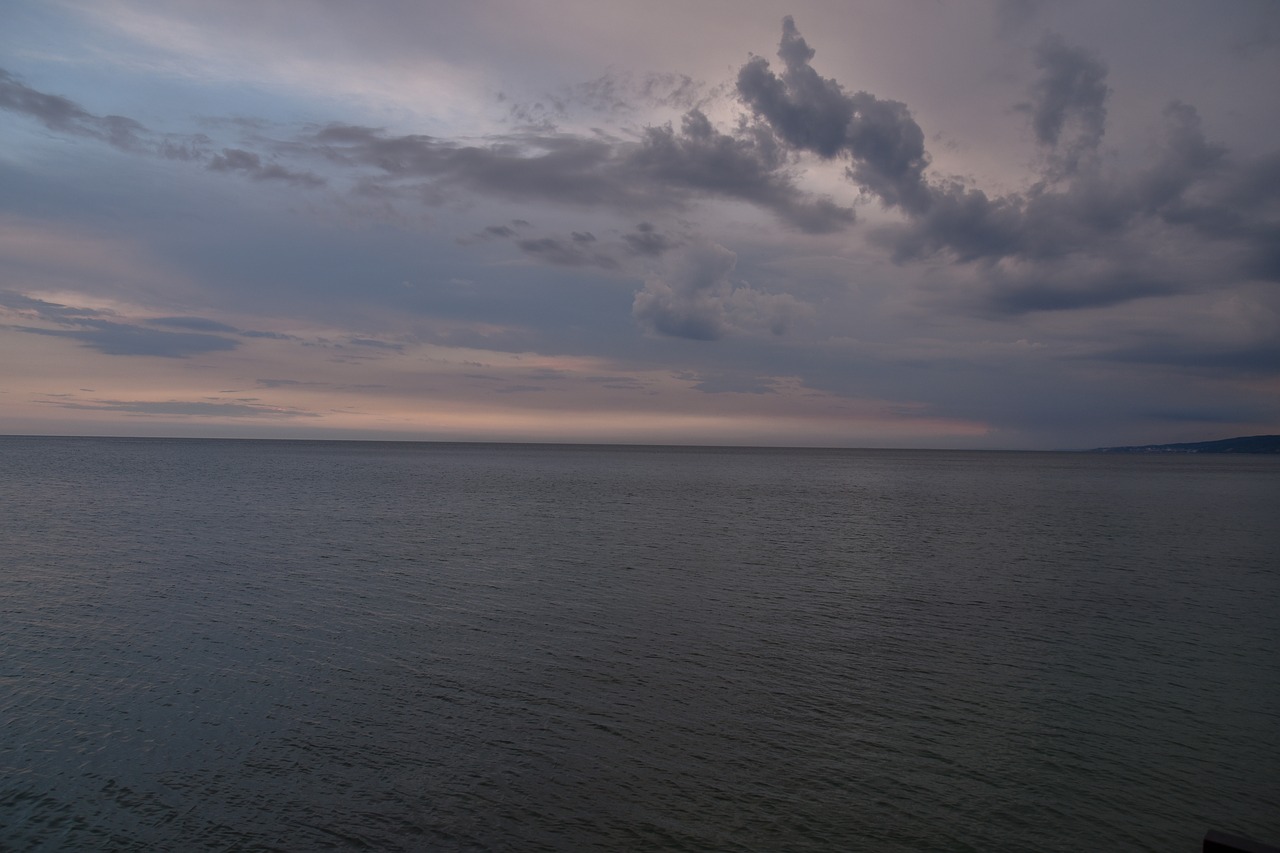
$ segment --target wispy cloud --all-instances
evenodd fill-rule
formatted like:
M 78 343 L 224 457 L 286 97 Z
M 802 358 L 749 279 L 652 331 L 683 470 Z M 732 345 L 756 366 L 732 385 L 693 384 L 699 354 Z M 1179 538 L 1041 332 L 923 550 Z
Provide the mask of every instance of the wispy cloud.
M 44 402 L 48 405 L 74 410 L 119 413 L 136 416 L 175 417 L 197 418 L 201 417 L 224 418 L 312 418 L 319 417 L 318 413 L 246 402 L 178 401 L 141 401 L 103 400 L 78 401 L 51 399 Z

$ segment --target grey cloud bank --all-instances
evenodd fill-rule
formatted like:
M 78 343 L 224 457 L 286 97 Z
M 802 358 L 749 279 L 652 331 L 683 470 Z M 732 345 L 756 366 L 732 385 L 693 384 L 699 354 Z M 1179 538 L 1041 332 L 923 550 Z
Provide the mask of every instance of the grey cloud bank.
M 760 11 L 775 28 L 775 56 L 749 55 L 760 43 L 744 43 L 720 79 L 701 80 L 679 67 L 597 69 L 582 83 L 516 92 L 520 79 L 500 77 L 469 112 L 453 95 L 486 60 L 510 70 L 477 41 L 472 65 L 431 66 L 427 81 L 364 76 L 364 109 L 315 93 L 299 98 L 301 60 L 283 64 L 254 101 L 215 63 L 202 89 L 238 106 L 221 119 L 193 118 L 186 104 L 153 102 L 144 113 L 123 108 L 111 85 L 12 51 L 0 76 L 0 115 L 20 132 L 0 153 L 0 173 L 16 177 L 0 211 L 17 236 L 0 242 L 0 340 L 49 366 L 11 380 L 7 398 L 34 401 L 78 387 L 85 349 L 119 365 L 120 389 L 98 399 L 136 401 L 130 417 L 249 420 L 248 413 L 202 405 L 210 383 L 232 388 L 271 375 L 269 410 L 315 412 L 327 430 L 612 440 L 643 420 L 666 440 L 743 440 L 736 428 L 751 422 L 750 442 L 1053 447 L 1214 438 L 1222 429 L 1274 433 L 1280 413 L 1280 151 L 1241 136 L 1220 137 L 1180 81 L 1146 80 L 1146 119 L 1134 119 L 1132 62 L 1111 33 L 1091 27 L 1090 9 L 974 2 L 964 57 L 916 55 L 920 78 L 953 92 L 955 111 L 858 81 L 857 58 L 877 51 L 876 40 L 931 38 L 921 10 L 871 3 L 879 28 L 819 7 Z M 1226 97 L 1279 133 L 1258 69 L 1280 70 L 1277 46 L 1263 41 L 1242 50 L 1232 37 L 1160 44 L 1218 64 Z M 965 156 L 1008 139 L 964 138 L 930 123 L 998 102 L 1009 127 L 1021 127 L 1022 160 L 964 174 Z M 147 31 L 121 31 L 66 9 L 67 37 L 169 54 Z M 193 90 L 181 76 L 108 62 L 106 79 Z M 120 0 L 158 28 L 198 20 L 182 10 Z M 353 50 L 393 24 L 394 8 L 374 5 Z M 431 132 L 418 131 L 395 86 L 412 83 Z M 124 365 L 145 363 L 155 398 L 147 403 Z M 69 399 L 85 417 L 127 412 L 98 401 Z M 582 46 L 567 17 L 561 43 L 567 57 Z M 212 28 L 204 59 L 232 49 Z M 1154 32 L 1126 46 L 1136 56 L 1157 48 Z M 1213 17 L 1210 5 L 1189 4 L 1178 15 Z M 706 29 L 708 44 L 732 34 Z

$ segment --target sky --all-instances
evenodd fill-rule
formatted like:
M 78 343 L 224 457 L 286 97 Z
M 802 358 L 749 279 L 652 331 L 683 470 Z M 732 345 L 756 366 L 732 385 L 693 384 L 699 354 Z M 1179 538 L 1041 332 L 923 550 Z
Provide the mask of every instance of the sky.
M 410 0 L 5 0 L 0 11 L 0 433 L 1063 450 L 1280 432 L 1280 4 L 1270 0 L 801 0 L 784 3 L 759 0 L 479 0 L 464 4 Z

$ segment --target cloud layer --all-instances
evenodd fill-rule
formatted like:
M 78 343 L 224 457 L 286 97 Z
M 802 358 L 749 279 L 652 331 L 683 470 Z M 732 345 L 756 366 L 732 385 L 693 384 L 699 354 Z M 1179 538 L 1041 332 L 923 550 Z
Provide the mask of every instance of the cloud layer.
M 675 58 L 643 28 L 601 69 L 597 44 L 566 15 L 560 31 L 535 40 L 462 10 L 447 16 L 455 37 L 413 50 L 395 30 L 399 6 L 375 4 L 361 21 L 315 9 L 309 44 L 269 15 L 239 48 L 228 15 L 118 0 L 112 17 L 70 5 L 50 13 L 63 33 L 46 58 L 14 49 L 0 73 L 0 109 L 16 132 L 0 153 L 9 237 L 0 236 L 0 344 L 27 364 L 2 391 L 31 424 L 64 417 L 210 425 L 260 419 L 372 432 L 553 438 L 567 411 L 611 441 L 645 418 L 668 440 L 883 444 L 897 435 L 946 446 L 1068 446 L 1214 438 L 1221 430 L 1276 431 L 1280 392 L 1280 157 L 1264 79 L 1280 68 L 1278 46 L 1252 37 L 1276 15 L 1189 3 L 1159 32 L 1098 30 L 1094 8 L 977 2 L 927 15 L 899 4 L 871 3 L 859 16 L 801 3 L 792 18 L 745 7 L 741 43 L 698 11 L 672 9 L 701 47 Z M 1214 84 L 1160 58 L 1180 52 L 1217 71 Z M 250 93 L 232 58 L 237 49 L 261 78 Z M 1142 2 L 1115 14 L 1127 20 L 1158 8 Z M 397 72 L 416 68 L 412 89 L 396 90 Z M 341 54 L 326 68 L 318 45 Z M 219 396 L 249 386 L 255 397 Z

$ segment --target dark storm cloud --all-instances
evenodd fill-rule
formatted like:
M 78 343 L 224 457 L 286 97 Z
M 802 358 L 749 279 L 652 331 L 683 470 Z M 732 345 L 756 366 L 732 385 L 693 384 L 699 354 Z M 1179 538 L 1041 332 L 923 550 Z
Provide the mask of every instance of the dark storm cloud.
M 754 57 L 738 72 L 737 87 L 741 100 L 791 148 L 814 153 L 825 159 L 848 157 L 848 176 L 865 190 L 879 197 L 886 205 L 917 213 L 928 206 L 929 194 L 922 175 L 928 164 L 923 132 L 901 102 L 879 99 L 866 92 L 847 93 L 837 81 L 821 77 L 809 64 L 815 53 L 800 35 L 791 17 L 783 20 L 783 34 L 778 53 L 785 67 L 780 77 L 763 57 Z
M 1030 114 L 1032 127 L 1039 143 L 1053 151 L 1052 166 L 1054 177 L 1074 175 L 1083 160 L 1095 154 L 1106 130 L 1107 66 L 1085 50 L 1068 46 L 1059 35 L 1050 34 L 1045 36 L 1036 48 L 1034 63 L 1041 73 L 1031 88 L 1031 102 L 1019 107 Z

